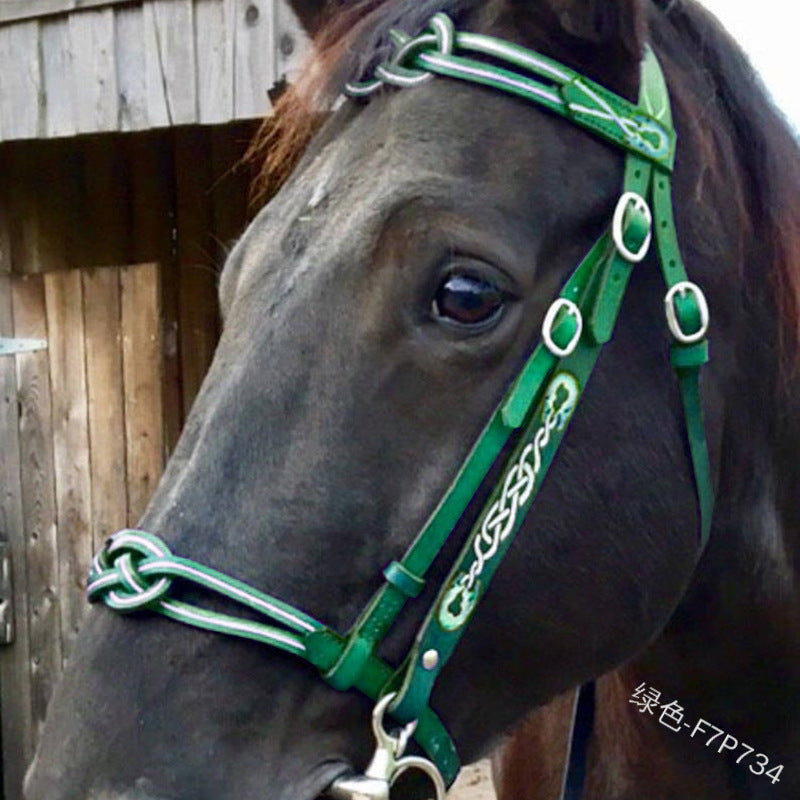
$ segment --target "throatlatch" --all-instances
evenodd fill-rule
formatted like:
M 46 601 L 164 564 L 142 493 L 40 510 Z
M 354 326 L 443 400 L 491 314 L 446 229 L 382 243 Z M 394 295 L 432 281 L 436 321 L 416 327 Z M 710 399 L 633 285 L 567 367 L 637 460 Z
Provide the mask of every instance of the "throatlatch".
M 708 360 L 708 308 L 701 289 L 688 280 L 679 250 L 672 209 L 671 178 L 676 146 L 667 87 L 655 54 L 647 47 L 642 63 L 639 102 L 634 104 L 551 59 L 517 45 L 485 35 L 455 31 L 450 18 L 435 14 L 427 30 L 416 38 L 394 31 L 395 55 L 376 69 L 374 80 L 347 85 L 349 95 L 364 98 L 385 86 L 414 87 L 439 75 L 484 85 L 535 102 L 626 150 L 623 190 L 610 225 L 572 274 L 546 313 L 540 342 L 502 399 L 443 498 L 402 558 L 391 562 L 384 571 L 385 581 L 348 633 L 343 636 L 293 607 L 211 569 L 172 555 L 161 539 L 142 531 L 119 531 L 93 561 L 88 586 L 89 599 L 123 612 L 146 608 L 193 626 L 254 640 L 298 654 L 316 667 L 336 690 L 358 689 L 378 703 L 373 724 L 379 748 L 365 776 L 337 780 L 330 791 L 338 798 L 386 798 L 395 779 L 405 769 L 422 769 L 432 778 L 440 799 L 461 766 L 454 744 L 429 703 L 434 684 L 457 645 L 538 492 L 562 440 L 602 348 L 612 336 L 627 283 L 637 263 L 646 257 L 653 239 L 666 286 L 665 306 L 668 326 L 674 337 L 670 358 L 678 377 L 699 504 L 700 547 L 705 547 L 710 531 L 713 495 L 699 389 L 699 369 Z M 414 645 L 399 669 L 378 658 L 376 651 L 407 602 L 420 594 L 428 571 L 511 436 L 517 438 L 501 476 L 417 634 Z M 169 598 L 174 579 L 192 582 L 255 609 L 276 624 L 262 624 L 211 612 Z M 404 727 L 397 738 L 386 735 L 382 720 L 387 711 Z M 432 762 L 402 754 L 411 734 Z

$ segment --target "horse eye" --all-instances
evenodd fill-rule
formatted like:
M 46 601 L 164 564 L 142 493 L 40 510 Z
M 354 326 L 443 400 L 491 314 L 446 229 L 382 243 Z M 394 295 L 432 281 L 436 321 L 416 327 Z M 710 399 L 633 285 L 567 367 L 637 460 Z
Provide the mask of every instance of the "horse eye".
M 506 297 L 505 293 L 492 281 L 467 272 L 451 272 L 443 278 L 434 296 L 432 308 L 436 317 L 449 320 L 463 325 L 474 326 L 489 322 L 497 318 L 504 308 Z

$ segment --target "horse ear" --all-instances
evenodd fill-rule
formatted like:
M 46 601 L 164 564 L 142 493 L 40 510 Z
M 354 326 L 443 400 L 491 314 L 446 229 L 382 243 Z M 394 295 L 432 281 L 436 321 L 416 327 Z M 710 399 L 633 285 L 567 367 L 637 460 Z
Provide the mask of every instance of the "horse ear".
M 332 3 L 331 0 L 287 0 L 288 4 L 292 9 L 303 27 L 309 35 L 313 37 L 320 28 Z

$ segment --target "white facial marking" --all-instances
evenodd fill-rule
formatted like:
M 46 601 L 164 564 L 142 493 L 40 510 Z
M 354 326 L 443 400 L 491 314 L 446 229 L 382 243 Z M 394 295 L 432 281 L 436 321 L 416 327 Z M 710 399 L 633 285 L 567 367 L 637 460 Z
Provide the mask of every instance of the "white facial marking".
M 309 200 L 307 208 L 311 210 L 315 209 L 327 196 L 327 185 L 330 174 L 330 170 L 326 169 L 321 176 L 313 191 L 311 199 Z

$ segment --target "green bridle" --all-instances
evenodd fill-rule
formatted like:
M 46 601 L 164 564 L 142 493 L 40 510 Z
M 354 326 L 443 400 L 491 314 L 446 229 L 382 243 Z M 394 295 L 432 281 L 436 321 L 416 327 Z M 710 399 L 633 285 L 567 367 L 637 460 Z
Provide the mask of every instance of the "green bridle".
M 671 179 L 676 144 L 666 83 L 655 55 L 648 47 L 641 63 L 639 104 L 633 104 L 561 64 L 525 48 L 489 36 L 455 31 L 450 18 L 439 12 L 419 37 L 393 32 L 395 55 L 375 70 L 375 80 L 347 85 L 350 96 L 366 96 L 386 85 L 412 87 L 439 75 L 480 84 L 536 102 L 626 150 L 623 190 L 611 224 L 574 271 L 545 315 L 540 342 L 504 396 L 441 501 L 403 556 L 385 567 L 383 584 L 344 636 L 291 606 L 193 561 L 173 556 L 161 539 L 142 531 L 123 530 L 113 536 L 91 564 L 88 597 L 122 613 L 145 608 L 193 626 L 250 639 L 297 654 L 318 668 L 325 680 L 339 691 L 354 688 L 376 701 L 410 732 L 450 786 L 459 771 L 459 758 L 449 734 L 428 703 L 434 684 L 456 647 L 541 486 L 604 344 L 611 338 L 629 278 L 653 240 L 667 289 L 665 300 L 667 323 L 674 337 L 670 358 L 678 377 L 699 504 L 700 550 L 708 540 L 713 506 L 713 494 L 699 388 L 699 369 L 708 359 L 708 309 L 702 291 L 688 280 L 678 245 L 672 210 Z M 384 662 L 376 652 L 407 602 L 421 594 L 425 576 L 511 436 L 518 437 L 495 487 L 418 631 L 413 646 L 399 667 Z M 275 623 L 269 625 L 212 612 L 169 598 L 173 579 L 187 580 L 250 607 Z M 406 742 L 392 739 L 398 759 Z M 396 762 L 419 766 L 411 756 Z M 388 787 L 397 773 L 387 774 Z

